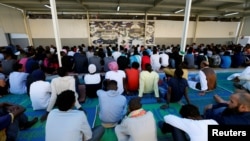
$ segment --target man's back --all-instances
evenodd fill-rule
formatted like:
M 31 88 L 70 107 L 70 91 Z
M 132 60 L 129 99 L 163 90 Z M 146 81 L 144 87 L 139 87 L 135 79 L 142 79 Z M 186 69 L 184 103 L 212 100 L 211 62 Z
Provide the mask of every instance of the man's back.
M 129 117 L 124 119 L 120 125 L 116 126 L 115 130 L 118 137 L 122 137 L 125 135 L 122 133 L 126 133 L 125 137 L 126 136 L 131 139 L 127 139 L 130 141 L 157 141 L 157 137 L 155 120 L 153 115 L 152 112 L 148 111 L 145 115 L 136 117 Z M 126 132 L 123 132 L 124 131 Z
M 140 82 L 139 95 L 145 93 L 150 93 L 154 92 L 155 87 L 157 87 L 158 90 L 158 85 L 159 77 L 158 73 L 157 73 L 154 71 L 151 72 L 147 71 L 142 71 L 140 74 Z
M 126 111 L 126 98 L 122 95 L 120 95 L 118 91 L 110 90 L 106 91 L 102 90 L 98 90 L 97 93 L 99 101 L 100 109 L 100 111 L 99 116 L 102 122 L 107 123 L 115 123 L 119 121 L 125 115 Z
M 83 133 L 86 141 L 92 137 L 92 132 L 88 122 L 86 116 L 83 111 L 76 110 L 60 111 L 57 109 L 55 109 L 51 111 L 47 119 L 45 130 L 46 132 L 46 141 L 81 141 L 82 139 Z M 64 121 L 69 121 L 67 122 Z

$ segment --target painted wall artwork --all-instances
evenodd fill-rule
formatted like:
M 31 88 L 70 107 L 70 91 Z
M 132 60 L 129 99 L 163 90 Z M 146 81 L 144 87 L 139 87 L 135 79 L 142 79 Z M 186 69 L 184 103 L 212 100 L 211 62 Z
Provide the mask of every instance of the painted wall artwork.
M 144 45 L 144 42 L 146 42 L 146 45 L 153 45 L 154 43 L 154 39 L 155 25 L 154 21 L 150 21 L 147 23 L 146 30 L 145 29 L 145 22 L 143 21 L 91 21 L 89 27 L 90 25 L 90 38 L 92 45 L 97 45 L 95 46 L 102 45 L 115 44 L 127 46 L 125 45 Z M 146 35 L 145 37 L 145 33 L 146 31 Z

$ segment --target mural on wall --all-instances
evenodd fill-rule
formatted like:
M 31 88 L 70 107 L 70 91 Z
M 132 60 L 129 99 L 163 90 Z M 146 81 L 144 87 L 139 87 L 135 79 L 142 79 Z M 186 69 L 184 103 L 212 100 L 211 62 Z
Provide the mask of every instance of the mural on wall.
M 145 30 L 145 22 L 143 21 L 94 21 L 90 22 L 90 38 L 92 45 L 97 45 L 95 46 L 102 45 L 114 44 L 123 45 L 144 45 L 145 40 L 146 41 L 146 45 L 150 45 L 154 44 L 154 32 L 155 26 L 154 22 L 148 22 Z M 145 32 L 146 30 L 146 35 L 145 37 Z

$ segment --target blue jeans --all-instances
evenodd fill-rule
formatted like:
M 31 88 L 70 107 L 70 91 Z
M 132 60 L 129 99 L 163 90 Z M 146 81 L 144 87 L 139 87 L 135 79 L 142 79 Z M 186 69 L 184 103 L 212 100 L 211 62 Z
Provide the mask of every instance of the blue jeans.
M 100 141 L 103 135 L 105 130 L 103 126 L 97 126 L 92 129 L 93 134 L 92 132 L 92 138 L 87 141 Z

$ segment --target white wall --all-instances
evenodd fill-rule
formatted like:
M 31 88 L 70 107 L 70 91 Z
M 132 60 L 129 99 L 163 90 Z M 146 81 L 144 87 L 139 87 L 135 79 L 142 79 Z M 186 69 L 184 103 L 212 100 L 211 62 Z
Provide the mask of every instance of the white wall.
M 240 36 L 250 36 L 250 17 L 247 17 L 244 22 L 242 33 Z
M 0 26 L 6 34 L 7 33 L 26 33 L 24 23 L 23 16 L 22 12 L 16 9 L 10 8 L 0 5 Z
M 74 19 L 73 20 L 69 19 L 58 19 L 59 27 L 60 34 L 61 38 L 88 38 L 88 33 L 87 22 L 86 20 L 82 20 Z M 51 19 L 29 19 L 29 22 L 31 33 L 32 38 L 54 38 L 53 24 Z
M 197 33 L 196 37 L 199 38 L 228 38 L 235 37 L 236 35 L 237 25 L 238 27 L 239 22 L 199 22 L 197 28 Z M 88 38 L 87 26 L 87 22 L 86 20 L 82 20 L 74 19 L 75 20 L 67 19 L 59 19 L 58 22 L 59 22 L 59 26 L 60 34 L 61 38 Z M 155 38 L 180 38 L 182 35 L 183 26 L 183 22 L 181 21 L 155 21 Z M 52 20 L 48 19 L 30 19 L 29 22 L 30 27 L 32 36 L 32 38 L 54 38 Z M 193 38 L 194 34 L 195 26 L 195 22 L 191 21 L 189 24 L 188 32 L 187 37 L 189 38 Z
M 198 23 L 197 32 L 197 38 L 227 38 L 236 37 L 237 29 L 239 22 L 213 22 L 210 21 L 206 22 L 200 22 Z
M 196 37 L 197 38 L 227 38 L 236 37 L 237 25 L 238 27 L 239 22 L 199 22 L 197 26 Z M 155 31 L 155 37 L 158 38 L 178 38 L 182 37 L 183 25 L 183 21 L 156 21 Z M 193 38 L 195 29 L 195 22 L 191 21 L 189 23 L 187 38 Z
M 5 34 L 2 28 L 0 28 L 0 47 L 5 46 L 9 45 L 8 44 Z
M 155 21 L 155 38 L 178 38 L 182 37 L 183 25 L 183 21 Z M 189 22 L 188 32 L 187 36 L 188 38 L 192 38 L 194 33 L 194 29 L 195 23 L 193 22 Z

